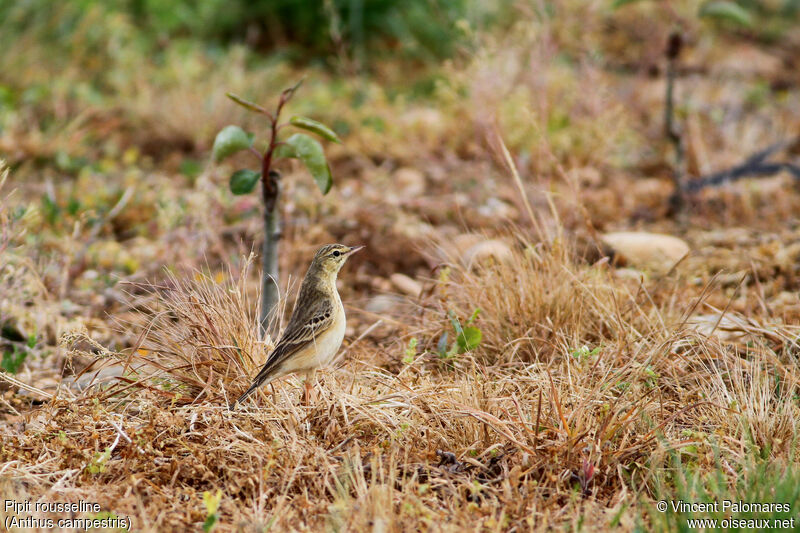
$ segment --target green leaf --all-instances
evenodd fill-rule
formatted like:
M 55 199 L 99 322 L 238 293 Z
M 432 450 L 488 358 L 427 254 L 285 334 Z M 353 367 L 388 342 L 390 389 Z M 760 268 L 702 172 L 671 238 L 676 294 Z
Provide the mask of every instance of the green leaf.
M 457 343 L 454 343 L 451 347 L 446 353 L 444 357 L 446 359 L 450 359 L 463 352 Z
M 448 313 L 449 318 L 454 329 L 457 334 L 461 334 L 462 330 L 461 324 L 455 314 L 452 310 L 449 310 Z
M 457 338 L 457 342 L 461 352 L 469 351 L 477 347 L 480 343 L 482 339 L 482 333 L 480 329 L 474 326 L 469 326 L 464 328 Z
M 447 350 L 448 332 L 444 332 L 440 338 L 437 344 L 437 351 L 441 357 L 445 357 L 447 354 Z
M 215 514 L 211 514 L 207 516 L 207 517 L 202 527 L 204 532 L 207 533 L 211 532 L 214 529 L 218 519 L 218 516 Z
M 300 116 L 292 116 L 289 121 L 293 126 L 313 132 L 327 140 L 341 144 L 341 141 L 334 131 L 325 125 L 319 122 L 309 118 Z
M 323 194 L 327 194 L 332 186 L 332 179 L 331 172 L 322 147 L 319 142 L 305 134 L 297 133 L 288 138 L 283 146 L 289 147 L 279 151 L 282 157 L 293 157 L 302 161 L 311 173 L 318 187 Z
M 418 340 L 416 337 L 412 337 L 409 342 L 405 350 L 405 355 L 402 360 L 404 364 L 411 364 L 417 356 L 417 349 Z
M 233 173 L 230 178 L 229 184 L 231 192 L 236 195 L 243 195 L 251 192 L 261 177 L 261 173 L 246 169 L 241 169 Z
M 750 13 L 738 4 L 728 1 L 712 1 L 706 3 L 700 9 L 698 14 L 702 17 L 707 17 L 725 20 L 744 26 L 752 26 L 752 18 Z
M 237 152 L 251 147 L 254 139 L 254 135 L 246 132 L 237 126 L 229 125 L 222 129 L 216 136 L 212 150 L 213 160 L 218 162 Z
M 298 158 L 297 152 L 293 146 L 286 144 L 280 144 L 274 149 L 273 156 L 275 158 Z
M 270 114 L 266 109 L 259 105 L 244 99 L 232 93 L 226 93 L 226 96 L 239 105 L 251 111 L 267 115 L 269 116 Z
M 12 351 L 2 351 L 2 360 L 0 360 L 0 369 L 11 374 L 16 374 L 25 360 L 29 352 L 14 347 Z

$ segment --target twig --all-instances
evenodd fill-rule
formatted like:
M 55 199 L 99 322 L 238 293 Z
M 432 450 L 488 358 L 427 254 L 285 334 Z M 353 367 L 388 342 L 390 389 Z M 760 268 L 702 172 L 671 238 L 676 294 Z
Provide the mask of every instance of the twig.
M 704 188 L 721 186 L 727 183 L 750 177 L 764 177 L 771 176 L 783 170 L 788 171 L 796 180 L 800 180 L 800 166 L 792 162 L 782 162 L 772 163 L 765 161 L 768 157 L 775 153 L 798 143 L 800 139 L 789 141 L 782 141 L 774 144 L 748 157 L 743 163 L 728 169 L 710 174 L 691 181 L 682 185 L 682 191 L 686 193 L 695 193 Z
M 673 179 L 675 191 L 669 201 L 674 211 L 678 211 L 682 207 L 683 202 L 684 150 L 683 139 L 674 120 L 674 89 L 678 59 L 683 45 L 683 41 L 680 32 L 674 30 L 670 35 L 665 53 L 667 60 L 665 105 L 664 116 L 664 135 L 673 146 L 675 155 L 673 170 Z
M 43 390 L 27 384 L 17 379 L 8 373 L 0 370 L 0 380 L 8 382 L 15 386 L 25 390 L 32 393 L 39 395 L 49 400 L 55 399 L 55 396 Z

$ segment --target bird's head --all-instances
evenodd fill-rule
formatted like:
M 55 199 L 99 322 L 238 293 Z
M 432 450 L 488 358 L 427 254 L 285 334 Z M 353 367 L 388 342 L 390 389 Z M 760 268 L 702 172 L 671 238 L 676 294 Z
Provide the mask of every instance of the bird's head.
M 349 256 L 363 248 L 364 246 L 350 247 L 340 244 L 329 244 L 321 247 L 317 252 L 312 263 L 312 268 L 314 268 L 331 275 L 336 275 L 348 258 Z

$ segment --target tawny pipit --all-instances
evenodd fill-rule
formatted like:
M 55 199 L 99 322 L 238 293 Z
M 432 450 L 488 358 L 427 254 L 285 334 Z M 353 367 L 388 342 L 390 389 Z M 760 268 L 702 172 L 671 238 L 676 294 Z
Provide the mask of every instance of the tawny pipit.
M 305 373 L 305 399 L 308 400 L 316 369 L 332 362 L 343 340 L 346 322 L 345 312 L 336 287 L 337 274 L 349 256 L 364 247 L 350 247 L 339 244 L 330 244 L 322 247 L 317 251 L 301 285 L 299 295 L 289 322 L 281 338 L 248 389 L 232 404 L 231 408 L 242 402 L 260 386 L 279 377 L 295 372 Z

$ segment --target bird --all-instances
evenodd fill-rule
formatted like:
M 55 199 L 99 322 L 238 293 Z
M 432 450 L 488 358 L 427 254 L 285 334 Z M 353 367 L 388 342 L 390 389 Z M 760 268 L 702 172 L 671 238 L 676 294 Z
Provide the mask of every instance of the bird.
M 250 386 L 229 408 L 233 410 L 261 386 L 273 380 L 291 373 L 305 373 L 305 402 L 308 403 L 312 385 L 311 381 L 315 376 L 316 369 L 332 362 L 344 338 L 346 319 L 344 308 L 336 286 L 338 273 L 348 258 L 365 246 L 350 247 L 340 244 L 327 244 L 318 249 L 303 279 L 291 317 L 282 335 Z

